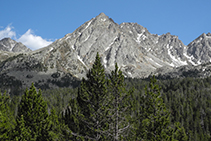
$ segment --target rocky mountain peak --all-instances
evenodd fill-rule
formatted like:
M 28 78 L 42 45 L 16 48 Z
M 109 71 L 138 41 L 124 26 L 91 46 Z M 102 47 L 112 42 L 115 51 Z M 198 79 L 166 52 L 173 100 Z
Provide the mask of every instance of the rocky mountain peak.
M 4 50 L 6 51 L 12 51 L 13 48 L 17 42 L 13 40 L 10 38 L 5 38 L 1 40 L 0 41 L 0 45 L 2 46 L 1 49 L 2 50 L 6 49 Z
M 211 60 L 211 34 L 209 33 L 206 34 L 204 33 L 202 34 L 197 38 L 189 44 L 187 45 L 188 49 L 187 51 L 188 55 L 192 56 L 192 58 L 193 62 L 197 65 L 204 63 L 210 62 Z
M 10 52 L 27 52 L 31 51 L 31 50 L 21 43 L 20 42 L 16 42 L 16 41 L 10 38 L 5 38 L 1 40 L 0 41 L 0 50 Z
M 148 76 L 150 73 L 158 68 L 166 66 L 173 67 L 178 67 L 184 65 L 188 65 L 188 61 L 184 55 L 183 56 L 185 46 L 178 38 L 177 36 L 174 36 L 169 33 L 159 36 L 155 34 L 151 34 L 146 28 L 136 23 L 123 23 L 119 25 L 103 13 L 102 13 L 94 18 L 86 22 L 78 28 L 72 33 L 68 34 L 57 42 L 54 43 L 50 46 L 54 46 L 54 50 L 66 50 L 66 52 L 63 56 L 67 59 L 67 56 L 72 56 L 71 60 L 79 61 L 81 65 L 77 65 L 80 69 L 85 68 L 82 72 L 86 72 L 92 65 L 96 54 L 98 51 L 102 59 L 102 62 L 106 69 L 107 72 L 113 69 L 116 61 L 126 76 L 133 77 L 139 77 Z M 77 70 L 72 74 L 79 76 Z M 70 66 L 65 65 L 64 61 L 64 65 L 67 70 Z M 45 58 L 45 62 L 47 62 Z
M 109 72 L 114 69 L 116 62 L 121 69 L 125 77 L 140 78 L 147 77 L 152 74 L 158 75 L 161 72 L 170 72 L 176 68 L 183 66 L 199 65 L 201 63 L 211 61 L 211 37 L 210 33 L 206 34 L 203 34 L 186 47 L 179 38 L 176 36 L 167 33 L 162 35 L 152 34 L 144 27 L 136 23 L 123 23 L 119 25 L 103 13 L 102 13 L 86 22 L 75 30 L 73 33 L 70 33 L 46 47 L 29 53 L 14 57 L 10 62 L 5 62 L 1 65 L 0 69 L 2 72 L 9 72 L 8 74 L 27 83 L 29 78 L 27 74 L 33 74 L 33 81 L 37 82 L 44 78 L 39 76 L 41 75 L 46 76 L 46 80 L 56 79 L 62 79 L 66 74 L 70 74 L 71 77 L 78 78 L 86 77 L 86 73 L 93 65 L 95 57 L 98 51 L 106 72 Z M 17 75 L 17 70 L 18 72 L 20 75 Z M 24 71 L 25 75 L 22 75 Z
M 211 33 L 209 32 L 208 31 L 207 36 L 211 37 Z
M 96 19 L 98 19 L 102 21 L 107 20 L 105 19 L 109 19 L 109 17 L 102 12 L 103 13 L 100 13 L 97 17 L 96 15 Z
M 205 33 L 203 34 L 204 38 L 211 38 L 211 33 L 207 33 L 206 35 Z

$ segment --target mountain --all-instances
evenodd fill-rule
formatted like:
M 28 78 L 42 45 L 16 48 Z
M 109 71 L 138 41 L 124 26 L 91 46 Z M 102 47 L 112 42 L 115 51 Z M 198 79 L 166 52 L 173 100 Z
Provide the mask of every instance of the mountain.
M 14 52 L 30 52 L 31 50 L 21 43 L 19 42 L 15 42 L 17 41 L 10 39 L 12 38 L 5 38 L 1 40 L 0 41 L 0 49 L 1 51 Z
M 67 35 L 63 38 L 49 46 L 55 53 L 58 49 L 63 50 L 67 54 L 62 54 L 66 60 L 70 56 L 71 56 L 69 60 L 74 60 L 74 62 L 79 62 L 80 65 L 75 65 L 79 68 L 72 69 L 72 65 L 75 63 L 69 63 L 69 64 L 60 58 L 59 60 L 52 56 L 51 61 L 47 58 L 43 59 L 49 64 L 56 64 L 55 60 L 59 61 L 63 65 L 63 69 L 70 71 L 74 75 L 79 78 L 83 77 L 88 69 L 92 66 L 96 53 L 97 51 L 101 55 L 103 62 L 102 62 L 108 72 L 113 69 L 116 61 L 123 71 L 125 76 L 130 77 L 146 77 L 152 72 L 158 68 L 165 66 L 172 67 L 176 67 L 189 64 L 190 63 L 187 58 L 184 54 L 186 48 L 184 44 L 179 40 L 177 36 L 170 35 L 170 33 L 165 34 L 160 36 L 149 33 L 147 29 L 135 23 L 123 23 L 119 25 L 115 23 L 112 19 L 108 18 L 103 12 L 101 14 L 87 22 L 81 26 L 72 33 Z
M 21 43 L 11 39 L 12 38 L 5 38 L 1 40 L 0 41 L 0 62 L 1 62 L 11 57 L 19 54 L 20 53 L 26 52 L 30 52 L 31 50 Z
M 188 44 L 187 48 L 188 46 L 187 53 L 190 57 L 191 56 L 193 63 L 197 65 L 209 62 L 211 62 L 211 33 L 205 34 L 204 32 L 203 34 L 189 44 Z
M 200 64 L 210 62 L 210 57 L 209 53 L 210 47 L 210 33 L 204 34 L 186 46 L 179 40 L 177 36 L 172 35 L 169 33 L 161 35 L 152 34 L 144 27 L 136 23 L 127 23 L 117 24 L 110 18 L 103 13 L 86 22 L 73 32 L 66 35 L 62 38 L 57 40 L 48 46 L 35 51 L 20 53 L 7 59 L 0 63 L 0 81 L 2 77 L 5 80 L 14 80 L 9 84 L 1 84 L 4 85 L 12 85 L 13 81 L 23 86 L 30 86 L 31 81 L 41 88 L 49 88 L 57 86 L 71 86 L 78 83 L 81 78 L 86 76 L 87 71 L 91 68 L 98 51 L 102 59 L 102 63 L 104 66 L 107 73 L 114 69 L 114 67 L 116 61 L 126 77 L 139 78 L 144 78 L 153 74 L 157 75 L 162 74 L 171 74 L 171 72 L 176 72 L 180 68 L 186 66 L 187 71 Z

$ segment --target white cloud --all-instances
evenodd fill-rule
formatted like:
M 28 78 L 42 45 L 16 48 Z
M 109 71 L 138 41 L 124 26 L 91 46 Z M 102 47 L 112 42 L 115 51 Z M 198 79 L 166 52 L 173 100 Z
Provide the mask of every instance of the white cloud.
M 33 50 L 34 50 L 47 46 L 52 43 L 52 41 L 44 39 L 40 36 L 35 35 L 31 29 L 27 29 L 29 30 L 18 38 L 16 36 L 16 32 L 12 30 L 15 28 L 10 25 L 8 25 L 5 29 L 1 30 L 0 31 L 0 40 L 7 37 L 14 39 L 18 42 L 21 42 L 22 43 L 29 48 Z
M 7 37 L 11 38 L 15 38 L 16 36 L 16 34 L 13 30 L 12 32 L 13 27 L 9 25 L 5 28 L 6 29 L 0 30 L 0 40 Z M 1 27 L 2 29 L 2 26 Z
M 19 42 L 21 42 L 28 47 L 33 50 L 34 50 L 47 46 L 53 42 L 51 41 L 49 41 L 44 39 L 40 36 L 34 35 L 32 30 L 30 29 L 25 33 L 18 39 L 16 40 Z

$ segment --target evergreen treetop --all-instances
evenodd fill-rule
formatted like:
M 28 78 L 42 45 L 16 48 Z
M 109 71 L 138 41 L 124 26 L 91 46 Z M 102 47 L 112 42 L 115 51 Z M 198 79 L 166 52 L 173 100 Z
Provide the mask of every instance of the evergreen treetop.
M 31 140 L 51 140 L 51 138 L 49 134 L 50 127 L 49 120 L 49 115 L 47 111 L 47 105 L 45 101 L 44 101 L 42 97 L 41 90 L 37 93 L 33 83 L 32 84 L 29 90 L 27 89 L 22 97 L 20 104 L 19 104 L 17 116 L 16 121 L 17 119 L 16 131 L 18 131 L 18 134 L 15 135 L 16 138 L 20 136 L 23 129 L 17 129 L 21 127 L 23 127 L 24 129 L 28 129 L 26 131 L 30 131 Z M 25 131 L 23 132 L 26 133 Z

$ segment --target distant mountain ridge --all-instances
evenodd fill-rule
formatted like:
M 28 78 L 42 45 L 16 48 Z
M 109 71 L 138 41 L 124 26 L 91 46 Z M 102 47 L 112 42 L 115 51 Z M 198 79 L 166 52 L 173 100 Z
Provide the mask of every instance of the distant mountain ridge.
M 184 66 L 189 66 L 185 68 L 193 69 L 194 67 L 203 63 L 209 63 L 211 60 L 211 54 L 210 50 L 211 42 L 211 33 L 203 34 L 187 46 L 184 45 L 181 40 L 179 40 L 177 36 L 172 35 L 169 33 L 161 35 L 152 34 L 144 27 L 135 23 L 123 23 L 119 25 L 103 13 L 86 22 L 78 28 L 72 33 L 67 34 L 63 38 L 59 39 L 48 46 L 35 51 L 26 52 L 21 54 L 15 55 L 11 58 L 3 61 L 0 65 L 0 74 L 4 74 L 9 77 L 14 77 L 15 80 L 20 80 L 23 85 L 28 85 L 32 82 L 36 82 L 39 86 L 48 84 L 52 88 L 56 82 L 65 82 L 67 74 L 69 79 L 76 81 L 76 80 L 86 76 L 87 71 L 91 68 L 98 51 L 102 59 L 102 63 L 104 66 L 107 73 L 114 69 L 114 65 L 116 61 L 126 77 L 139 78 L 144 78 L 154 74 L 154 75 L 165 74 L 172 74 L 169 72 L 182 71 L 177 69 Z
M 194 63 L 194 64 L 198 65 L 204 63 L 211 62 L 211 33 L 207 33 L 207 34 L 204 33 L 201 35 L 189 44 L 188 44 L 187 48 L 188 47 L 187 53 L 190 57 L 191 55 L 192 60 Z
M 29 52 L 32 50 L 28 48 L 20 42 L 15 42 L 17 41 L 10 39 L 12 38 L 5 38 L 1 40 L 0 41 L 0 50 L 10 52 Z

